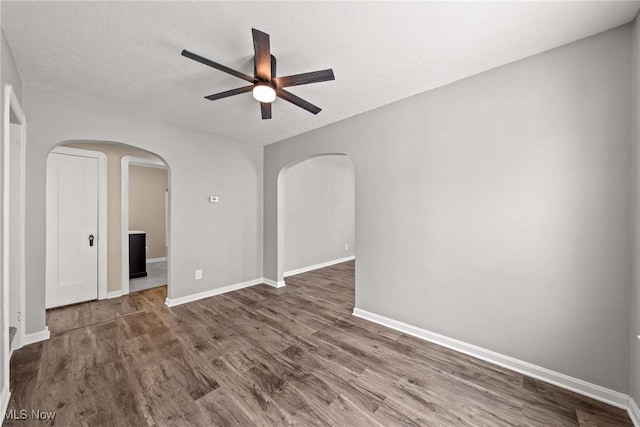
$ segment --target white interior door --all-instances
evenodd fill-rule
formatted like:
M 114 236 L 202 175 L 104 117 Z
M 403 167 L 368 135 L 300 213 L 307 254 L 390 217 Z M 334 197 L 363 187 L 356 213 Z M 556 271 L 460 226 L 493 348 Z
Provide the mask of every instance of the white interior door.
M 98 159 L 52 152 L 49 156 L 47 167 L 47 266 L 46 307 L 49 308 L 97 299 L 98 295 Z

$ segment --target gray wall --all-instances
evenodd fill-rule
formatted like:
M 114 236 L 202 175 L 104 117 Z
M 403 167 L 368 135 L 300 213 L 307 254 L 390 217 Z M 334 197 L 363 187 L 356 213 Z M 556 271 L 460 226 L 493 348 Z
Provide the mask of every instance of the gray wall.
M 265 147 L 264 276 L 275 281 L 281 278 L 283 267 L 277 251 L 277 176 L 282 167 L 316 154 L 339 153 L 351 156 L 356 170 L 356 307 L 392 318 L 628 394 L 630 389 L 630 345 L 631 221 L 631 25 L 627 25 L 481 74 Z
M 633 312 L 632 325 L 630 333 L 632 345 L 631 362 L 631 375 L 632 387 L 631 394 L 636 404 L 640 404 L 640 341 L 636 336 L 640 335 L 640 21 L 637 16 L 633 26 L 634 63 L 633 68 L 633 117 L 634 155 L 634 182 L 635 212 L 634 221 L 635 225 L 634 242 L 634 267 L 633 294 L 631 299 Z
M 45 324 L 45 165 L 47 154 L 56 144 L 71 140 L 113 141 L 127 144 L 156 153 L 169 166 L 171 198 L 170 202 L 169 271 L 169 298 L 176 298 L 261 277 L 262 273 L 260 240 L 262 235 L 261 221 L 262 199 L 262 149 L 233 140 L 159 121 L 136 116 L 128 111 L 98 105 L 79 99 L 58 94 L 28 85 L 25 89 L 26 113 L 29 125 L 27 150 L 26 211 L 26 269 L 27 333 L 42 330 Z M 194 269 L 204 269 L 203 280 L 194 281 Z M 218 195 L 221 201 L 217 204 L 208 203 L 208 195 Z
M 22 93 L 22 82 L 15 65 L 14 59 L 5 38 L 4 32 L 0 30 L 0 81 L 1 85 L 0 90 L 0 103 L 2 112 L 0 122 L 0 139 L 4 138 L 4 125 L 5 85 L 11 84 L 20 104 L 24 108 Z M 0 242 L 4 242 L 5 238 L 2 228 L 4 207 L 3 203 L 4 197 L 4 192 L 3 171 L 0 175 Z M 1 333 L 2 342 L 0 348 L 0 380 L 0 387 L 5 384 L 7 374 L 4 370 L 4 361 L 7 356 L 4 352 L 5 345 L 4 338 L 4 333 Z M 0 302 L 0 331 L 5 331 L 8 326 L 4 324 L 4 307 Z M 3 155 L 4 150 L 0 149 L 0 166 L 4 161 Z M 3 259 L 2 245 L 0 245 L 0 264 Z M 3 289 L 3 277 L 0 273 L 0 289 Z M 3 266 L 2 271 L 7 266 Z M 3 142 L 0 142 L 1 147 Z
M 302 162 L 292 167 L 282 175 L 284 190 L 284 271 L 291 271 L 354 255 L 355 185 L 353 163 L 347 156 L 322 156 Z

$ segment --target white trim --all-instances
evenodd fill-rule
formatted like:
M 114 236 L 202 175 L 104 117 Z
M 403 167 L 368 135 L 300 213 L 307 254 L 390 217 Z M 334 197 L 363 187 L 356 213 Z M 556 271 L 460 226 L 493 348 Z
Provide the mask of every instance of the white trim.
M 108 284 L 107 279 L 108 264 L 107 245 L 108 241 L 107 230 L 107 208 L 108 204 L 107 183 L 107 157 L 103 152 L 62 146 L 56 146 L 49 154 L 58 154 L 81 157 L 95 158 L 98 162 L 98 231 L 97 235 L 98 263 L 98 283 L 97 296 L 99 300 L 107 298 L 107 288 Z M 47 260 L 50 256 L 48 251 L 53 250 L 47 243 Z M 53 280 L 48 273 L 45 280 Z M 49 265 L 48 261 L 45 265 Z
M 165 303 L 168 307 L 172 307 L 217 295 L 264 283 L 262 278 L 259 278 L 248 281 L 230 285 L 182 297 L 171 299 L 167 296 Z
M 270 279 L 264 278 L 262 279 L 263 283 L 276 288 L 280 288 L 285 286 L 286 285 L 284 280 L 278 281 L 274 281 Z
M 322 268 L 341 263 L 355 259 L 355 256 L 346 257 L 329 261 L 314 265 L 310 266 L 304 267 L 286 272 L 284 272 L 284 277 L 286 277 L 303 273 Z
M 118 297 L 122 296 L 122 292 L 121 290 L 117 290 L 115 291 L 109 291 L 107 294 L 107 299 L 117 298 Z
M 34 333 L 26 334 L 25 335 L 25 340 L 24 345 L 26 345 L 36 343 L 42 341 L 47 340 L 50 338 L 50 334 L 49 330 L 47 326 L 45 326 L 45 329 Z
M 10 396 L 9 386 L 4 385 L 6 386 L 3 386 L 0 392 L 0 416 L 2 416 L 2 419 L 0 419 L 0 425 L 1 425 L 8 407 Z
M 127 155 L 122 157 L 121 162 L 121 186 L 120 190 L 121 212 L 121 287 L 122 295 L 129 295 L 129 205 L 129 166 L 134 165 L 168 169 L 167 165 L 163 162 L 159 160 L 148 158 L 136 157 Z M 170 222 L 168 215 L 165 219 L 166 228 Z M 167 247 L 169 242 L 169 234 L 165 236 Z M 168 285 L 168 293 L 172 287 Z M 168 283 L 170 275 L 167 275 Z
M 167 261 L 167 257 L 160 257 L 156 258 L 152 258 L 146 259 L 146 264 L 155 263 L 160 262 Z
M 640 427 L 640 410 L 636 404 L 636 403 L 632 397 L 630 397 L 629 400 L 629 405 L 627 411 L 635 427 Z
M 629 403 L 629 396 L 625 394 L 557 372 L 489 350 L 395 320 L 357 308 L 355 308 L 352 315 L 425 340 L 494 364 L 557 386 L 626 410 Z

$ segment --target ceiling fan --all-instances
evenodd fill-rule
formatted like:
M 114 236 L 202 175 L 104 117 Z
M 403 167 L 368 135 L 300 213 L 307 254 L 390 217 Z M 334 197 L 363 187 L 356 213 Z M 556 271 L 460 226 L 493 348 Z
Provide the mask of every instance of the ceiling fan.
M 286 87 L 329 81 L 335 79 L 332 69 L 328 69 L 281 77 L 276 77 L 276 59 L 270 52 L 270 39 L 269 35 L 256 29 L 252 29 L 254 49 L 254 76 L 252 77 L 186 50 L 182 50 L 182 55 L 186 57 L 224 72 L 249 82 L 251 85 L 230 90 L 207 96 L 205 98 L 212 101 L 252 91 L 255 99 L 260 102 L 262 119 L 272 119 L 272 102 L 279 97 L 314 114 L 318 114 L 322 109 L 285 90 Z

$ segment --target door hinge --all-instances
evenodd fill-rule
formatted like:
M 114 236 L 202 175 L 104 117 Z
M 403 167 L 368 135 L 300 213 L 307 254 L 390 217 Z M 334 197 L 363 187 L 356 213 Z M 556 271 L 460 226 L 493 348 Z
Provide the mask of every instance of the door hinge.
M 20 323 L 21 319 L 21 312 L 19 312 L 21 311 L 17 312 L 17 321 L 19 321 Z

